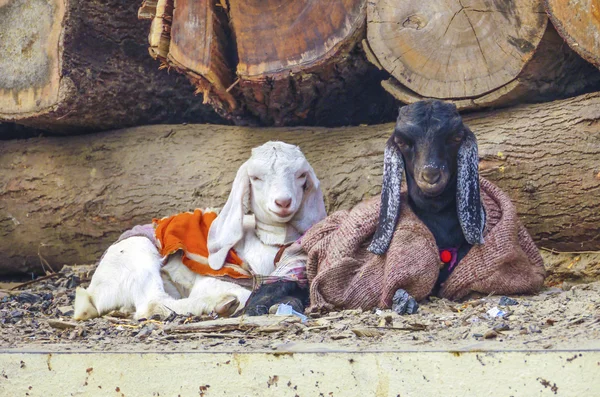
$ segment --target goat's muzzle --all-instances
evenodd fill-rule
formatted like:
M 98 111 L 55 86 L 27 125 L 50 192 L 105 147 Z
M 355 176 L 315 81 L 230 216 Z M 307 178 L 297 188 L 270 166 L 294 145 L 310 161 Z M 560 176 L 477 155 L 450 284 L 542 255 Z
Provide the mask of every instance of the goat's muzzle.
M 448 173 L 437 167 L 425 166 L 417 176 L 416 181 L 419 188 L 425 197 L 435 197 L 441 194 L 446 188 L 449 178 Z

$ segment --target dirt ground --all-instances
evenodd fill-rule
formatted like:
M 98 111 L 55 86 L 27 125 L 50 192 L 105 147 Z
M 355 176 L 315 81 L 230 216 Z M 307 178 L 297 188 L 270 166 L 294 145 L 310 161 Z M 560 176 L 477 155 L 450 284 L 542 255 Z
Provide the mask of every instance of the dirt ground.
M 567 349 L 592 347 L 599 348 L 600 333 L 600 253 L 554 254 L 545 250 L 543 254 L 549 274 L 544 291 L 534 296 L 511 296 L 518 304 L 502 305 L 499 296 L 491 296 L 459 302 L 431 298 L 421 303 L 417 315 L 400 316 L 389 310 L 346 310 L 311 316 L 303 324 L 297 316 L 270 316 L 223 319 L 175 316 L 165 321 L 154 319 L 136 321 L 114 312 L 102 318 L 79 322 L 72 321 L 75 286 L 87 286 L 94 266 L 66 267 L 60 272 L 27 284 L 13 280 L 0 282 L 0 350 L 18 349 L 52 351 L 61 350 L 128 351 L 170 351 L 199 350 L 244 352 L 260 350 L 314 350 L 323 351 L 340 349 L 363 350 L 420 349 Z M 501 316 L 493 316 L 491 312 L 501 310 Z

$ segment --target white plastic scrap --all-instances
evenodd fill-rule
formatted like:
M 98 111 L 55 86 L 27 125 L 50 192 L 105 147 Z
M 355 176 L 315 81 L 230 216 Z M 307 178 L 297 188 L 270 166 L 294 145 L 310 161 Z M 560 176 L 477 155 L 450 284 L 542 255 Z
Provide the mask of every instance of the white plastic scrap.
M 502 317 L 506 316 L 507 312 L 504 311 L 499 309 L 498 307 L 493 307 L 493 308 L 487 311 L 488 316 L 489 316 L 492 318 L 498 317 Z
M 302 324 L 303 323 L 307 321 L 307 316 L 294 310 L 291 305 L 290 305 L 283 303 L 279 304 L 279 305 L 275 314 L 277 316 L 286 316 L 293 315 L 298 316 L 301 320 Z

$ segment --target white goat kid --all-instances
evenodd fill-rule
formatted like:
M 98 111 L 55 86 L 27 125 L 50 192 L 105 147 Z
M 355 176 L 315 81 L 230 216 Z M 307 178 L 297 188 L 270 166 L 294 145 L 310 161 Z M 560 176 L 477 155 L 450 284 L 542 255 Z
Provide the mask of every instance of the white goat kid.
M 274 259 L 281 245 L 295 241 L 309 228 L 326 216 L 322 192 L 314 171 L 298 147 L 281 142 L 269 142 L 252 150 L 252 156 L 238 170 L 228 200 L 209 230 L 208 241 L 208 264 L 214 270 L 220 269 L 224 263 L 228 252 L 232 247 L 256 275 L 267 275 L 274 271 Z M 244 307 L 251 291 L 239 285 L 213 277 L 199 275 L 191 271 L 183 264 L 180 254 L 171 255 L 163 267 L 164 261 L 153 242 L 144 236 L 127 238 L 111 246 L 102 257 L 88 289 L 77 288 L 74 318 L 80 320 L 96 317 L 115 309 L 134 312 L 134 318 L 148 318 L 155 314 L 166 316 L 172 313 L 201 315 L 214 311 L 220 314 L 229 314 Z M 254 215 L 245 214 L 249 208 Z

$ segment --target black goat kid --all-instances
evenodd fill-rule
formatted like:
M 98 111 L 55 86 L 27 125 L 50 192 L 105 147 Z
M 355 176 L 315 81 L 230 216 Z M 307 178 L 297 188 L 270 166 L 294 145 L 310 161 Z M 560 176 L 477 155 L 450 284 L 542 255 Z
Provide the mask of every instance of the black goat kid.
M 401 202 L 400 189 L 403 176 L 405 172 L 408 190 L 408 204 L 418 217 L 431 231 L 440 250 L 448 250 L 452 258 L 439 274 L 438 285 L 448 277 L 452 269 L 468 252 L 473 244 L 483 244 L 483 231 L 485 224 L 485 214 L 480 198 L 477 143 L 474 135 L 463 122 L 454 105 L 435 100 L 426 100 L 401 108 L 394 131 L 386 145 L 384 160 L 384 170 L 379 223 L 369 250 L 378 255 L 385 254 L 390 244 L 400 213 Z
M 386 145 L 384 157 L 384 171 L 378 227 L 368 250 L 375 254 L 384 256 L 390 244 L 400 215 L 402 177 L 405 172 L 408 190 L 408 203 L 413 211 L 432 233 L 441 252 L 446 251 L 452 258 L 440 258 L 448 263 L 440 272 L 436 287 L 446 280 L 455 266 L 469 251 L 473 244 L 483 244 L 483 232 L 485 224 L 485 214 L 480 198 L 477 142 L 475 136 L 463 122 L 454 105 L 435 100 L 425 100 L 401 108 L 394 131 Z M 282 282 L 263 286 L 252 294 L 246 307 L 246 314 L 253 315 L 266 314 L 270 305 L 281 302 L 290 302 L 298 312 L 307 304 L 308 290 L 300 288 L 296 283 Z M 395 293 L 392 309 L 401 314 L 417 312 L 418 304 L 401 288 Z

